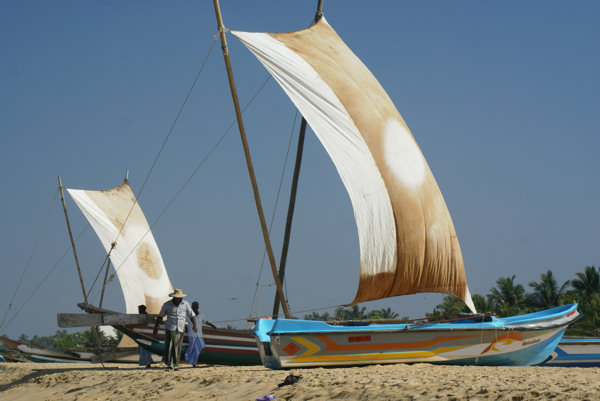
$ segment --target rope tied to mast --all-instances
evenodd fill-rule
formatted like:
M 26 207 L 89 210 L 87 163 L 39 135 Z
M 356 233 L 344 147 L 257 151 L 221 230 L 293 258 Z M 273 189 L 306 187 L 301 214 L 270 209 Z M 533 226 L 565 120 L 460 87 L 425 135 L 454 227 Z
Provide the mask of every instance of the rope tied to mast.
M 224 27 L 218 27 L 218 31 L 217 34 L 214 35 L 215 40 L 217 40 L 220 36 L 221 34 L 225 34 L 231 31 L 227 28 L 223 26 Z M 228 47 L 226 43 L 224 45 L 222 42 L 221 47 L 222 51 L 224 52 L 226 51 Z

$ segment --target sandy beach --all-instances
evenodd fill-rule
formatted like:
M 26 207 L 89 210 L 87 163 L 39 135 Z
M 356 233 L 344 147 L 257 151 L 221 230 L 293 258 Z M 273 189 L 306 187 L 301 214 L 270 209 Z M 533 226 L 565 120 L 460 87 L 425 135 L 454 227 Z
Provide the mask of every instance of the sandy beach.
M 276 400 L 421 400 L 435 399 L 456 400 L 518 400 L 541 399 L 566 400 L 600 400 L 599 368 L 503 367 L 480 367 L 440 366 L 424 364 L 408 365 L 378 365 L 365 367 L 297 369 L 286 371 L 272 371 L 260 366 L 251 367 L 201 366 L 195 369 L 185 365 L 177 372 L 157 368 L 147 369 L 128 364 L 105 364 L 105 369 L 101 365 L 83 364 L 70 364 L 2 363 L 0 367 L 0 400 L 176 400 L 252 400 L 269 395 L 274 395 Z M 291 374 L 302 377 L 294 384 L 279 386 Z

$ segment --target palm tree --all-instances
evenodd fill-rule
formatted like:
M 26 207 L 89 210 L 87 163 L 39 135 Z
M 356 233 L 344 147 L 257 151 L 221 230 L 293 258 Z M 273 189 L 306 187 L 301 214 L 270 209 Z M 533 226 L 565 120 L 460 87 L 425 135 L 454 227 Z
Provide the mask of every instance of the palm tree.
M 518 314 L 525 309 L 525 292 L 524 287 L 520 284 L 515 284 L 514 280 L 516 276 L 514 275 L 511 277 L 500 278 L 496 281 L 497 287 L 490 289 L 490 295 L 495 305 L 496 312 L 500 316 L 509 316 Z
M 465 303 L 461 300 L 451 295 L 445 295 L 443 298 L 443 302 L 435 307 L 434 312 L 438 312 L 442 315 L 455 315 L 464 312 L 469 312 L 469 310 Z
M 337 320 L 366 320 L 368 316 L 367 317 L 366 311 L 366 307 L 359 308 L 358 304 L 351 307 L 346 308 L 342 307 L 338 307 L 335 312 L 334 319 Z
M 384 308 L 376 310 L 373 310 L 369 312 L 368 317 L 370 319 L 396 319 L 399 315 L 388 307 L 389 308 Z
M 477 294 L 473 294 L 472 299 L 475 307 L 478 312 L 481 313 L 495 312 L 495 306 L 494 301 L 491 295 L 489 294 L 485 297 L 481 295 Z
M 600 293 L 600 265 L 597 270 L 594 266 L 586 266 L 583 273 L 580 272 L 576 273 L 577 279 L 572 280 L 571 285 L 582 298 L 586 298 L 590 297 L 593 293 Z
M 311 314 L 304 315 L 303 319 L 307 320 L 311 320 L 326 321 L 332 320 L 331 317 L 328 312 L 326 312 L 322 314 L 320 314 L 316 312 L 312 312 Z
M 600 331 L 600 266 L 597 270 L 594 266 L 586 266 L 584 272 L 580 272 L 576 273 L 577 278 L 571 281 L 571 284 L 574 289 L 572 297 L 579 303 L 579 308 L 582 313 L 583 317 L 580 321 L 576 322 L 570 329 L 568 334 L 577 335 L 598 336 Z
M 563 302 L 566 290 L 570 282 L 568 281 L 562 284 L 560 288 L 559 288 L 551 270 L 548 270 L 545 274 L 541 274 L 541 282 L 529 282 L 529 286 L 533 288 L 533 292 L 529 297 L 532 304 L 537 307 L 546 308 L 551 308 L 559 305 Z

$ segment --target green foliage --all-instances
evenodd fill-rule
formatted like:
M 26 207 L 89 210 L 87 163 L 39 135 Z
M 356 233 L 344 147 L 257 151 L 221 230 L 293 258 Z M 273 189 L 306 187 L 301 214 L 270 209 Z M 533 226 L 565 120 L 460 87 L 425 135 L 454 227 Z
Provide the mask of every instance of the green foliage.
M 541 275 L 541 280 L 539 283 L 530 281 L 529 286 L 533 288 L 533 293 L 528 295 L 529 304 L 544 309 L 555 307 L 563 304 L 566 293 L 566 289 L 569 285 L 569 281 L 567 281 L 559 288 L 551 270 L 548 270 L 547 273 Z
M 435 307 L 435 310 L 439 312 L 438 316 L 439 315 L 455 315 L 459 313 L 465 312 L 469 312 L 469 310 L 465 303 L 459 299 L 451 295 L 447 295 L 443 297 L 443 302 Z M 433 316 L 427 316 L 430 317 L 435 317 Z
M 326 312 L 322 314 L 320 314 L 316 312 L 312 312 L 311 314 L 305 315 L 304 314 L 303 319 L 308 320 L 327 321 L 333 320 L 331 316 Z
M 494 304 L 493 297 L 488 293 L 485 297 L 479 294 L 473 294 L 472 298 L 474 305 L 477 311 L 481 313 L 490 313 L 496 309 Z
M 399 315 L 388 307 L 389 308 L 384 308 L 380 309 L 372 310 L 368 313 L 368 319 L 376 320 L 383 319 L 397 319 Z
M 494 304 L 496 314 L 501 317 L 512 316 L 524 313 L 527 309 L 525 291 L 523 286 L 514 282 L 516 276 L 514 275 L 511 277 L 499 278 L 496 282 L 497 286 L 491 289 L 490 292 L 491 298 Z
M 366 310 L 366 307 L 359 308 L 358 304 L 351 307 L 338 307 L 335 312 L 334 316 L 334 320 L 344 321 L 353 320 L 366 320 L 368 317 Z
M 66 330 L 57 330 L 54 335 L 48 336 L 41 336 L 35 335 L 30 339 L 27 335 L 22 334 L 18 337 L 18 341 L 22 342 L 38 344 L 65 350 L 81 350 L 92 349 L 94 346 L 94 335 L 92 329 L 69 334 Z M 98 330 L 98 339 L 101 347 L 115 347 L 120 341 L 122 337 L 122 333 L 118 332 L 116 337 L 106 336 L 102 331 Z

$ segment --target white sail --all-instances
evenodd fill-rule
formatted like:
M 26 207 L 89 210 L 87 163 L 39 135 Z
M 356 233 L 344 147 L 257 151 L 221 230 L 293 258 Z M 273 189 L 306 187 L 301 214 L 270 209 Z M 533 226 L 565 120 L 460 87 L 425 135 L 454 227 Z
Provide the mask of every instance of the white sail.
M 452 221 L 438 186 L 416 142 L 390 98 L 371 73 L 338 36 L 322 17 L 319 22 L 308 29 L 289 33 L 260 33 L 232 32 L 245 44 L 277 81 L 303 115 L 331 157 L 348 192 L 352 203 L 358 230 L 360 249 L 360 276 L 359 287 L 353 303 L 419 292 L 440 292 L 454 295 L 465 301 L 474 312 L 474 308 L 467 286 L 462 256 Z
M 102 191 L 66 189 L 94 229 L 106 252 L 110 252 L 110 258 L 119 280 L 125 300 L 127 313 L 138 313 L 138 305 L 146 305 L 148 313 L 158 313 L 163 302 L 169 299 L 168 295 L 173 289 L 158 248 L 146 219 L 127 181 L 121 185 L 111 189 Z M 117 243 L 111 252 L 113 242 Z

